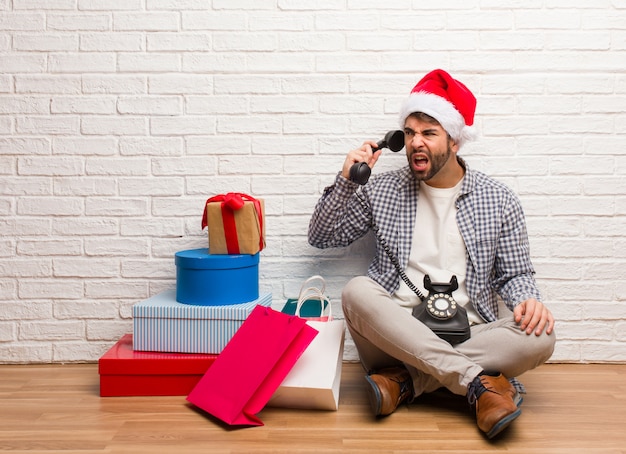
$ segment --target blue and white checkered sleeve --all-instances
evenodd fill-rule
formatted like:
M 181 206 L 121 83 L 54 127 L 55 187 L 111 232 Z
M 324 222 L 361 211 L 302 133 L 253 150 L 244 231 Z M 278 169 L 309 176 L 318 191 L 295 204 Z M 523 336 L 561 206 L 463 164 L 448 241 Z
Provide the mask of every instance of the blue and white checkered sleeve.
M 496 276 L 495 285 L 503 299 L 511 309 L 521 302 L 529 298 L 541 299 L 541 295 L 534 277 L 535 272 L 530 257 L 530 249 L 524 215 L 520 202 L 514 196 L 512 201 L 508 204 L 503 217 L 504 221 L 501 233 L 498 240 L 498 252 L 495 265 Z
M 326 188 L 315 208 L 310 221 L 308 231 L 308 240 L 311 245 L 318 248 L 345 247 L 364 235 L 370 228 L 370 217 L 363 209 L 356 199 L 355 192 L 359 189 L 359 185 L 338 174 L 334 184 Z

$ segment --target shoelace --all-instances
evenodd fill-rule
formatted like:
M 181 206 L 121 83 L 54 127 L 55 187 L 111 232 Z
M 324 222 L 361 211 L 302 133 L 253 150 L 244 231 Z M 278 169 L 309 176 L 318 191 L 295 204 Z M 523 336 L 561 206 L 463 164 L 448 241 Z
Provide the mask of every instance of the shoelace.
M 475 405 L 476 402 L 481 395 L 485 392 L 490 391 L 490 390 L 486 388 L 482 381 L 480 376 L 476 376 L 473 380 L 468 387 L 468 401 L 471 406 Z
M 411 382 L 410 378 L 408 379 L 402 380 L 390 377 L 389 380 L 394 382 L 398 384 L 400 388 L 400 390 L 398 398 L 401 402 L 405 393 L 410 393 L 411 391 Z
M 400 385 L 400 396 L 405 395 L 403 394 L 408 393 L 411 391 L 410 380 L 406 380 L 397 383 Z

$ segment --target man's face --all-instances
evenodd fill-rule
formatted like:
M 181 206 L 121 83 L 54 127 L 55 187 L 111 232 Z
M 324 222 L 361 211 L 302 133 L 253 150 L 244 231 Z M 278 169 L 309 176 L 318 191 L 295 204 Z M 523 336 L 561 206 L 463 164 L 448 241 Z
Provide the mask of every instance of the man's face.
M 436 177 L 444 179 L 447 167 L 456 162 L 456 152 L 458 148 L 456 144 L 448 135 L 441 125 L 432 121 L 427 121 L 412 115 L 406 119 L 404 128 L 405 138 L 405 147 L 409 165 L 416 179 L 428 182 Z

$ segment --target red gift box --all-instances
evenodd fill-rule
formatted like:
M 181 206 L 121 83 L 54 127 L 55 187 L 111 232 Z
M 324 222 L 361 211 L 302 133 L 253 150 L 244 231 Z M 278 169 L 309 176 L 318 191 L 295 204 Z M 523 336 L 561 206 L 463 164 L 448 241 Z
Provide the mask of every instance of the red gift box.
M 126 334 L 108 351 L 99 360 L 100 388 L 100 397 L 121 396 L 187 396 L 219 355 L 210 354 L 167 353 L 134 351 L 132 334 Z

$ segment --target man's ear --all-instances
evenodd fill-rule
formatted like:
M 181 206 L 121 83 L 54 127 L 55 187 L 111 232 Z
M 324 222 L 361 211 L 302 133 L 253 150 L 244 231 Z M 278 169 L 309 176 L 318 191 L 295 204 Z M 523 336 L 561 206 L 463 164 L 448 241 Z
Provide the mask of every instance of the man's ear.
M 448 136 L 448 140 L 449 148 L 455 153 L 457 153 L 459 149 L 459 146 L 456 140 L 454 140 L 449 134 Z

